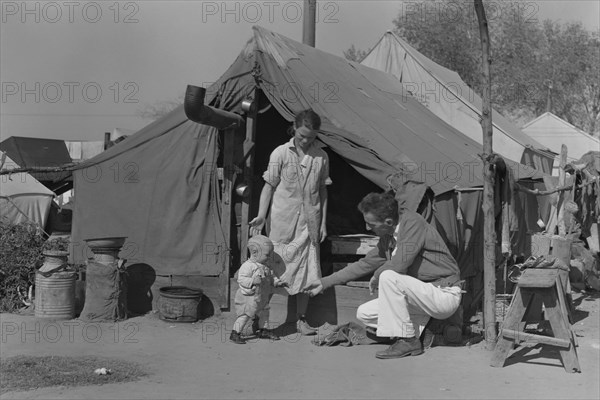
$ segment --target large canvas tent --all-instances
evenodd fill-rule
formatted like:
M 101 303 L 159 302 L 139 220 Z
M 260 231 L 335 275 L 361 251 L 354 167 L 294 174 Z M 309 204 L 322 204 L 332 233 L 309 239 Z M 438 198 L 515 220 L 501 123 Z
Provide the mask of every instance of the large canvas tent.
M 0 176 L 0 214 L 4 222 L 15 224 L 26 222 L 33 222 L 43 229 L 45 227 L 52 201 L 54 197 L 54 193 L 39 182 L 32 176 L 24 171 L 19 173 L 9 174 Z M 0 162 L 2 170 L 11 170 L 21 168 L 14 161 L 3 152 L 0 151 Z
M 402 83 L 404 88 L 430 109 L 436 115 L 458 130 L 477 142 L 482 144 L 482 131 L 480 123 L 482 112 L 482 100 L 461 78 L 457 73 L 436 63 L 419 52 L 393 32 L 388 30 L 360 64 L 393 74 Z M 554 155 L 545 145 L 526 135 L 499 113 L 493 110 L 493 141 L 494 151 L 506 158 L 527 165 L 535 166 L 538 170 L 551 174 Z
M 546 112 L 533 120 L 525 124 L 522 128 L 523 132 L 532 138 L 542 143 L 556 153 L 560 153 L 562 144 L 566 144 L 568 151 L 568 161 L 576 161 L 589 151 L 600 151 L 600 140 L 577 128 L 568 122 L 549 112 Z M 555 169 L 554 174 L 558 176 L 558 163 L 555 163 Z
M 437 117 L 405 91 L 393 76 L 310 47 L 256 26 L 251 38 L 231 66 L 207 92 L 207 105 L 243 115 L 242 102 L 252 96 L 258 104 L 254 164 L 250 177 L 238 175 L 238 182 L 247 177 L 256 185 L 253 195 L 257 199 L 270 152 L 290 138 L 284 133 L 297 112 L 310 107 L 321 115 L 323 122 L 319 137 L 330 157 L 332 185 L 329 190 L 328 230 L 331 234 L 364 232 L 364 223 L 355 205 L 369 191 L 389 188 L 388 177 L 392 175 L 403 182 L 422 182 L 431 188 L 435 198 L 435 222 L 461 265 L 463 276 L 472 276 L 482 265 L 481 224 L 482 175 L 481 146 Z M 236 239 L 227 244 L 221 224 L 219 166 L 223 165 L 223 131 L 189 121 L 180 107 L 112 148 L 81 164 L 74 173 L 76 195 L 73 234 L 75 260 L 79 262 L 89 256 L 83 240 L 97 237 L 128 236 L 120 256 L 153 275 L 147 284 L 155 286 L 199 282 L 214 303 L 224 307 L 228 306 L 227 289 L 229 276 L 224 276 L 226 255 L 239 250 Z M 242 166 L 246 159 L 245 127 L 237 131 L 233 155 L 234 163 Z M 534 169 L 507 160 L 516 179 L 541 178 L 542 174 Z M 234 222 L 241 219 L 236 206 Z

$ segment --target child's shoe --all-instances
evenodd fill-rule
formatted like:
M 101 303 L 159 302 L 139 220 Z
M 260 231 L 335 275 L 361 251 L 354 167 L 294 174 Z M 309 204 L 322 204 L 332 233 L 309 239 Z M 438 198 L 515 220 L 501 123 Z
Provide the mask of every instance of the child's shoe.
M 281 340 L 279 339 L 281 338 L 272 331 L 268 329 L 261 329 L 256 332 L 257 337 L 261 339 L 269 339 L 275 341 Z
M 234 330 L 231 331 L 230 338 L 229 338 L 231 342 L 239 344 L 246 344 L 246 340 L 241 337 L 240 333 Z

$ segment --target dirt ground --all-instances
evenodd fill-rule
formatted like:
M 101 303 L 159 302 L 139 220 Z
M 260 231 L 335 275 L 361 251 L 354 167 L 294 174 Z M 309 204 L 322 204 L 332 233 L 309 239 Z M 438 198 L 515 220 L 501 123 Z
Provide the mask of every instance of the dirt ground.
M 2 328 L 1 349 L 2 358 L 20 355 L 46 355 L 69 356 L 94 355 L 138 362 L 146 368 L 150 375 L 135 382 L 70 388 L 51 387 L 22 392 L 7 392 L 1 399 L 82 399 L 186 399 L 206 398 L 215 399 L 283 399 L 311 398 L 332 399 L 469 399 L 600 399 L 599 295 L 595 292 L 574 295 L 576 322 L 573 326 L 578 338 L 578 354 L 582 373 L 565 373 L 558 352 L 547 346 L 516 349 L 503 368 L 489 367 L 491 353 L 481 343 L 468 347 L 435 347 L 416 357 L 388 360 L 375 359 L 374 353 L 385 345 L 345 347 L 318 347 L 312 344 L 310 337 L 286 336 L 281 341 L 255 340 L 245 346 L 227 342 L 234 318 L 230 312 L 194 324 L 184 323 L 175 324 L 162 321 L 154 313 L 117 323 L 85 323 L 77 320 L 50 322 L 23 315 L 0 314 Z

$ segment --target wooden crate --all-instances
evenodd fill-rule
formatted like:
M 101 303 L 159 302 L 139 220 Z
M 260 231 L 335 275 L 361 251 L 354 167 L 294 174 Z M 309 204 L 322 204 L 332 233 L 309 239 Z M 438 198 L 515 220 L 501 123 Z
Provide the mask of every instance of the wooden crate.
M 532 235 L 531 252 L 533 256 L 552 256 L 557 258 L 568 267 L 570 265 L 572 240 L 556 235 L 550 235 L 543 233 L 537 233 Z M 559 273 L 564 291 L 569 297 L 571 292 L 570 288 L 570 284 L 568 280 L 568 271 L 560 270 Z
M 371 249 L 376 248 L 379 240 L 377 236 L 359 234 L 355 235 L 347 235 L 331 236 L 328 238 L 331 243 L 331 254 L 340 255 L 366 255 Z

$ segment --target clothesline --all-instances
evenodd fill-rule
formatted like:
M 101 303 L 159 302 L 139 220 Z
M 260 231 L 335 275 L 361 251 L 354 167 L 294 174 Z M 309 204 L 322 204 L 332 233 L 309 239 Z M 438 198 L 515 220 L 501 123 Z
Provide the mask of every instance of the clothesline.
M 516 183 L 517 190 L 534 195 L 539 196 L 548 195 L 562 191 L 572 190 L 574 187 L 573 185 L 567 185 L 549 190 L 545 191 L 541 191 L 537 189 L 529 189 L 522 186 Z M 600 177 L 595 177 L 577 186 L 575 186 L 576 189 L 580 189 L 600 181 Z
M 24 167 L 0 170 L 0 175 L 14 174 L 19 173 L 28 172 L 26 173 L 33 172 L 54 172 L 73 171 L 78 164 L 76 163 L 69 163 L 61 166 L 53 167 Z
M 517 190 L 530 194 L 538 196 L 548 195 L 562 191 L 573 190 L 573 185 L 564 186 L 545 191 L 541 191 L 538 189 L 529 189 L 520 185 L 517 182 L 516 186 Z M 600 177 L 596 176 L 597 177 L 590 177 L 590 179 L 580 185 L 576 186 L 576 189 L 580 189 L 600 181 Z M 455 187 L 454 190 L 456 192 L 481 191 L 484 189 L 482 187 L 464 188 Z

